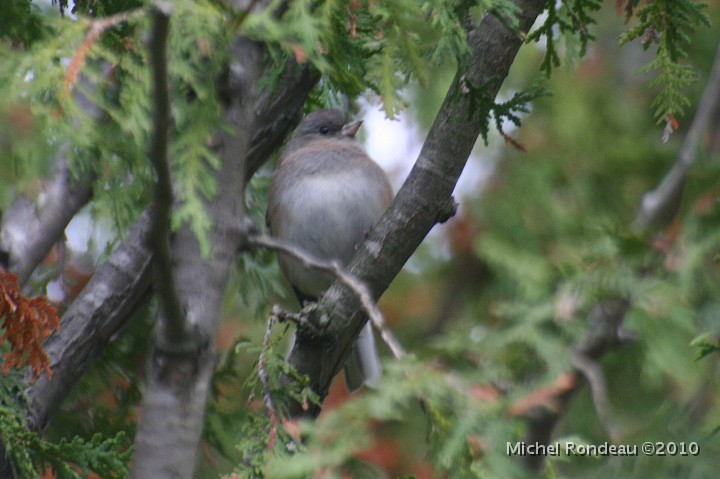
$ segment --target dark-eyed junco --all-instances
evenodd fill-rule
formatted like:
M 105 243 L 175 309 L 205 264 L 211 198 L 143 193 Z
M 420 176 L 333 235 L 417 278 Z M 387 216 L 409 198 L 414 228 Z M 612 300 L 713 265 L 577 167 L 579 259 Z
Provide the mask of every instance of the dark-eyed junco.
M 351 259 L 357 247 L 389 206 L 393 195 L 391 186 L 383 170 L 371 160 L 354 137 L 362 121 L 346 122 L 344 114 L 335 108 L 312 112 L 305 117 L 293 133 L 282 153 L 279 165 L 271 180 L 267 219 L 272 234 L 322 259 L 336 259 L 345 264 Z M 370 323 L 362 331 L 345 367 L 346 382 L 351 392 L 365 384 L 371 385 L 380 378 L 380 366 Z M 303 300 L 313 300 L 323 294 L 334 279 L 329 273 L 306 268 L 298 261 L 281 254 L 279 260 L 282 271 L 295 291 L 302 306 Z

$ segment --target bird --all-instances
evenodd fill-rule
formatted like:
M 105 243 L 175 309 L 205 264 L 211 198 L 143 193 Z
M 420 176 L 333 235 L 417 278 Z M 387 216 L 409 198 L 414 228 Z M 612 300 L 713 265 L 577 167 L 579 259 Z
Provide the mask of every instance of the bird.
M 268 197 L 267 221 L 271 235 L 298 247 L 316 257 L 325 260 L 337 260 L 344 266 L 351 260 L 357 248 L 390 205 L 393 197 L 393 191 L 387 176 L 380 166 L 370 158 L 355 137 L 363 121 L 347 121 L 344 113 L 337 109 L 320 109 L 307 114 L 293 132 L 282 151 L 278 165 L 271 179 Z M 375 387 L 381 376 L 381 367 L 370 322 L 362 330 L 348 358 L 345 368 L 345 380 L 348 390 L 352 392 L 366 385 Z M 277 256 L 281 270 L 293 289 L 302 308 L 305 302 L 317 300 L 331 284 L 334 278 L 330 273 L 305 267 L 297 260 L 282 253 Z

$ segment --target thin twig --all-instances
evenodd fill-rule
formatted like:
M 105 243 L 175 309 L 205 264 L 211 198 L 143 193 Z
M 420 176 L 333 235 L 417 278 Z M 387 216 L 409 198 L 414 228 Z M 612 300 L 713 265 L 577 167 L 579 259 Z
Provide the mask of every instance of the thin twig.
M 572 346 L 572 364 L 577 373 L 583 375 L 590 387 L 594 405 L 599 418 L 604 424 L 612 440 L 619 436 L 618 424 L 612 420 L 609 404 L 606 381 L 598 362 L 605 354 L 613 348 L 633 340 L 633 336 L 621 327 L 630 306 L 629 300 L 625 298 L 608 298 L 596 304 L 588 314 L 588 321 L 591 328 L 587 335 Z M 525 440 L 528 444 L 533 443 L 549 444 L 552 433 L 556 425 L 566 412 L 572 398 L 583 385 L 584 381 L 573 381 L 557 389 L 554 399 L 557 405 L 551 409 L 545 407 L 533 409 L 528 415 L 528 429 Z M 530 470 L 541 471 L 545 458 L 541 455 L 529 455 L 524 459 Z
M 171 341 L 180 342 L 185 338 L 186 332 L 183 310 L 176 290 L 169 241 L 171 208 L 173 199 L 172 186 L 168 157 L 168 142 L 170 119 L 170 95 L 169 91 L 166 48 L 172 6 L 169 2 L 155 1 L 153 11 L 154 24 L 150 44 L 150 57 L 152 69 L 154 108 L 154 130 L 149 153 L 150 159 L 156 171 L 157 177 L 154 194 L 154 211 L 151 236 L 154 253 L 154 263 L 155 287 L 163 307 L 166 331 Z
M 606 429 L 611 440 L 616 442 L 619 432 L 616 423 L 613 418 L 610 407 L 605 376 L 599 363 L 595 360 L 577 351 L 572 357 L 572 361 L 573 367 L 583 375 L 589 385 L 592 398 L 596 411 L 601 422 Z
M 272 453 L 277 439 L 277 430 L 278 420 L 276 411 L 269 384 L 269 380 L 265 365 L 266 363 L 266 355 L 269 348 L 271 333 L 279 313 L 279 308 L 276 304 L 272 309 L 268 319 L 265 333 L 262 344 L 262 348 L 258 360 L 258 377 L 261 383 L 263 399 L 270 421 L 270 427 L 268 433 L 268 453 Z
M 328 261 L 320 259 L 294 245 L 266 235 L 253 235 L 248 238 L 248 244 L 264 247 L 287 254 L 300 261 L 304 267 L 323 270 L 331 273 L 356 294 L 373 325 L 379 332 L 383 340 L 397 359 L 403 358 L 406 354 L 400 343 L 386 326 L 384 318 L 366 284 L 343 268 L 339 261 L 335 260 Z
M 70 61 L 65 75 L 63 95 L 66 97 L 70 94 L 73 87 L 77 80 L 81 70 L 92 47 L 100 37 L 103 32 L 119 24 L 127 21 L 133 17 L 143 15 L 145 10 L 140 8 L 132 11 L 124 12 L 100 19 L 84 20 L 90 28 L 83 42 L 76 51 Z

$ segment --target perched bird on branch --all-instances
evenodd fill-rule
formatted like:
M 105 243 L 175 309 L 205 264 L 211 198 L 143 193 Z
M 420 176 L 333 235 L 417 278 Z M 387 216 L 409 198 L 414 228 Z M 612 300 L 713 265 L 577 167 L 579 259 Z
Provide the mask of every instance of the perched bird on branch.
M 321 259 L 337 260 L 346 265 L 355 253 L 356 249 L 389 206 L 393 196 L 392 188 L 385 173 L 365 152 L 355 138 L 362 121 L 345 122 L 345 114 L 335 108 L 311 112 L 301 121 L 283 150 L 278 167 L 271 180 L 267 219 L 272 234 Z M 361 332 L 345 367 L 346 384 L 351 392 L 365 384 L 372 385 L 380 378 L 380 365 L 375 345 L 371 324 L 367 323 Z M 278 258 L 282 271 L 293 288 L 300 302 L 313 301 L 324 293 L 334 279 L 330 273 L 304 267 L 299 261 L 281 253 Z

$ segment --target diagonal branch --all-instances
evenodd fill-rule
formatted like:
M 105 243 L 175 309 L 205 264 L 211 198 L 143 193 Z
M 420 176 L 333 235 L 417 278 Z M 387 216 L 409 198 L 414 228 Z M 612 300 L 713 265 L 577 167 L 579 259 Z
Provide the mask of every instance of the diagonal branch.
M 441 218 L 451 199 L 452 192 L 481 130 L 482 123 L 522 43 L 522 39 L 544 7 L 546 2 L 541 0 L 516 0 L 519 31 L 510 30 L 495 14 L 487 14 L 478 25 L 470 30 L 467 38 L 472 52 L 467 62 L 460 66 L 424 144 L 416 164 L 389 209 L 359 249 L 349 266 L 350 272 L 368 284 L 374 297 L 378 297 L 387 287 L 436 222 Z M 322 302 L 331 319 L 323 339 L 299 334 L 289 359 L 300 374 L 308 375 L 312 389 L 323 399 L 327 394 L 330 382 L 343 365 L 353 342 L 367 320 L 355 295 L 337 280 L 324 296 Z M 301 404 L 294 404 L 290 414 L 305 415 Z M 478 90 L 483 94 L 482 101 L 478 96 Z
M 384 318 L 367 285 L 350 273 L 336 260 L 329 261 L 320 259 L 294 245 L 285 242 L 279 239 L 265 235 L 256 235 L 248 237 L 248 245 L 258 246 L 284 253 L 300 261 L 304 268 L 323 270 L 332 274 L 356 295 L 373 325 L 378 331 L 396 359 L 402 359 L 406 354 L 401 344 L 387 327 Z
M 642 230 L 646 230 L 652 226 L 665 227 L 672 221 L 679 209 L 688 169 L 694 163 L 704 137 L 716 118 L 720 117 L 720 45 L 719 43 L 712 69 L 695 115 L 681 146 L 677 160 L 660 183 L 655 189 L 644 194 L 634 224 Z
M 319 73 L 308 65 L 298 65 L 294 59 L 289 59 L 285 73 L 276 88 L 264 90 L 256 101 L 254 110 L 258 112 L 256 124 L 246 162 L 246 179 L 250 179 L 257 170 L 283 142 L 289 132 L 293 130 L 302 117 L 303 107 L 307 94 L 318 81 L 320 77 Z
M 635 338 L 621 326 L 631 303 L 625 298 L 613 298 L 601 301 L 591 309 L 588 319 L 591 328 L 587 336 L 572 347 L 574 374 L 575 380 L 569 381 L 567 387 L 559 388 L 554 398 L 556 407 L 550 408 L 540 405 L 527 411 L 528 427 L 525 439 L 527 444 L 549 444 L 555 426 L 565 414 L 574 395 L 586 384 L 590 385 L 594 403 L 598 413 L 613 437 L 617 433 L 616 424 L 610 416 L 609 405 L 607 398 L 604 378 L 598 362 L 611 349 L 631 341 Z M 532 471 L 539 472 L 542 468 L 546 456 L 539 454 L 525 456 L 525 463 Z M 581 374 L 587 382 L 578 380 Z
M 65 144 L 60 147 L 56 157 L 56 164 L 53 179 L 43 191 L 37 206 L 27 198 L 21 196 L 10 206 L 3 216 L 0 228 L 0 266 L 16 274 L 21 285 L 25 284 L 35 269 L 47 255 L 52 247 L 60 241 L 68 224 L 81 208 L 87 204 L 91 197 L 95 174 L 84 172 L 84 176 L 77 177 L 70 172 L 66 158 L 69 154 L 70 145 Z M 101 119 L 103 111 L 77 88 L 73 90 L 73 98 L 87 116 L 96 121 Z M 84 84 L 84 91 L 93 92 L 97 87 L 84 76 L 80 76 L 78 81 Z M 110 72 L 110 65 L 103 65 L 104 72 Z
M 96 272 L 80 294 L 61 317 L 61 328 L 49 338 L 43 347 L 48 355 L 53 373 L 52 379 L 42 376 L 26 390 L 25 394 L 29 403 L 28 414 L 31 430 L 42 431 L 81 376 L 109 343 L 112 336 L 124 327 L 137 309 L 145 304 L 149 296 L 151 273 L 150 267 L 152 254 L 149 246 L 150 214 L 149 209 L 140 218 L 130 232 L 124 243 L 116 249 Z
M 44 193 L 42 202 L 39 206 L 39 212 L 30 200 L 21 196 L 13 203 L 3 217 L 0 234 L 0 250 L 7 259 L 0 261 L 0 265 L 15 273 L 20 284 L 25 284 L 34 270 L 47 255 L 52 247 L 62 239 L 65 229 L 70 221 L 89 200 L 92 194 L 93 176 L 74 179 L 65 160 L 60 158 L 57 165 L 54 179 Z

